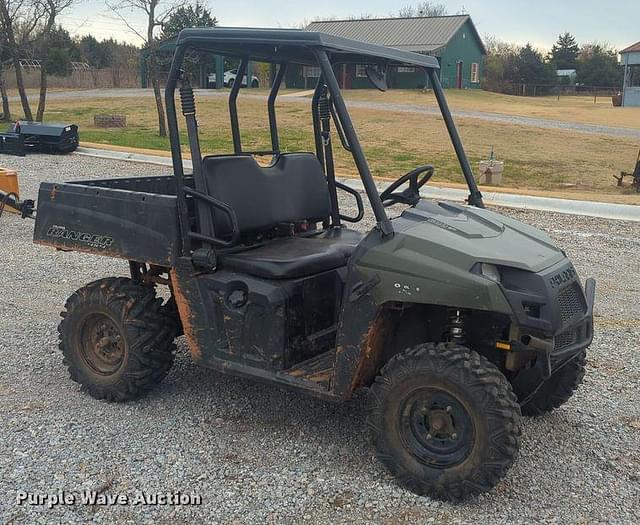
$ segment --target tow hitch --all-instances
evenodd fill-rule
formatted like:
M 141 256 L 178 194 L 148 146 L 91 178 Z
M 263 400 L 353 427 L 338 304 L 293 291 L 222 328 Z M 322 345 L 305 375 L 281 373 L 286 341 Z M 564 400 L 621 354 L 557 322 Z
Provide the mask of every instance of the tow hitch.
M 31 199 L 20 200 L 18 196 L 15 192 L 6 193 L 0 190 L 0 216 L 1 218 L 5 208 L 7 205 L 19 212 L 22 218 L 34 218 L 35 208 L 35 202 Z

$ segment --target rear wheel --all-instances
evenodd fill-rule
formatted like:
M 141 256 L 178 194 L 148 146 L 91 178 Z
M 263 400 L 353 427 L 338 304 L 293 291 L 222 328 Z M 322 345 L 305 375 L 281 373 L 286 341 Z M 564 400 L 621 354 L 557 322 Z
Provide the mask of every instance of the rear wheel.
M 521 408 L 523 415 L 533 417 L 542 415 L 550 412 L 567 402 L 572 396 L 582 382 L 586 371 L 586 350 L 583 350 L 572 360 L 554 373 L 542 385 L 532 398 L 525 404 Z M 528 391 L 521 387 L 516 387 L 516 392 L 520 400 L 527 398 L 532 390 Z
M 490 490 L 504 475 L 516 457 L 520 441 L 520 408 L 507 380 L 496 367 L 478 354 L 456 344 L 424 344 L 395 355 L 382 370 L 371 389 L 369 424 L 378 459 L 387 467 L 403 486 L 416 493 L 444 500 L 460 500 Z
M 177 329 L 174 320 L 163 312 L 161 299 L 157 298 L 152 287 L 137 284 L 126 278 L 107 278 L 92 283 L 78 290 L 68 299 L 61 315 L 63 319 L 59 326 L 60 348 L 72 379 L 81 385 L 83 390 L 95 398 L 113 401 L 124 401 L 138 397 L 162 381 L 172 366 L 175 348 L 173 341 Z
M 257 88 L 259 87 L 259 83 L 257 79 L 253 79 L 251 83 L 251 87 L 253 88 Z

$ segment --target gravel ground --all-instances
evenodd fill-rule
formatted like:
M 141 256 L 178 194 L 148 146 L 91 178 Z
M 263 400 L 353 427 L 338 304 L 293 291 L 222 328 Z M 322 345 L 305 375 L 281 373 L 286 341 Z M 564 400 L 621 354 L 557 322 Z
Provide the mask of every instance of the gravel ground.
M 339 406 L 266 385 L 221 375 L 192 364 L 181 341 L 176 365 L 161 387 L 140 401 L 112 405 L 81 394 L 63 367 L 57 345 L 58 314 L 66 298 L 85 283 L 109 275 L 127 275 L 125 262 L 72 253 L 62 254 L 30 243 L 33 224 L 6 213 L 0 221 L 0 265 L 4 289 L 0 296 L 0 423 L 0 516 L 8 523 L 158 522 L 171 523 L 496 523 L 640 523 L 640 375 L 638 302 L 640 286 L 636 277 L 640 225 L 541 212 L 504 210 L 509 214 L 547 230 L 568 251 L 581 275 L 597 277 L 596 338 L 591 350 L 585 383 L 571 401 L 551 415 L 525 422 L 521 455 L 505 479 L 493 492 L 461 505 L 443 504 L 403 491 L 373 458 L 364 427 L 365 395 Z M 32 156 L 22 159 L 2 157 L 3 163 L 20 171 L 23 196 L 35 196 L 39 181 L 167 173 L 166 168 L 78 157 Z M 200 506 L 118 505 L 93 507 L 85 505 L 17 506 L 17 490 L 50 495 L 62 490 L 74 495 L 86 489 L 103 490 L 105 495 L 178 492 L 202 496 Z
M 581 133 L 605 135 L 614 137 L 635 138 L 640 138 L 640 129 L 582 123 L 507 114 L 492 112 L 460 110 L 452 110 L 453 116 L 459 118 L 469 118 L 506 124 L 530 126 L 539 128 L 574 131 Z M 61 100 L 107 98 L 143 97 L 150 97 L 154 95 L 151 89 L 129 89 L 101 89 L 70 91 L 53 91 L 47 95 L 47 100 Z M 348 102 L 348 107 L 390 111 L 401 113 L 414 113 L 441 116 L 438 108 L 430 106 L 353 100 Z M 196 90 L 196 97 L 206 97 L 227 96 L 227 92 L 219 92 L 210 89 Z M 286 99 L 309 104 L 309 97 L 293 96 L 289 94 Z M 243 97 L 262 100 L 266 100 L 266 95 L 259 94 L 243 93 Z M 19 97 L 10 97 L 10 101 L 18 101 Z

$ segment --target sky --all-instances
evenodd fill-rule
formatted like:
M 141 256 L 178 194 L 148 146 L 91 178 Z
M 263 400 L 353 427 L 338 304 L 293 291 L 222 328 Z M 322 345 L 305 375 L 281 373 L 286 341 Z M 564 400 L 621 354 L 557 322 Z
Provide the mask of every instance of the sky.
M 481 35 L 493 35 L 501 40 L 523 44 L 529 42 L 541 49 L 549 49 L 560 33 L 571 32 L 579 42 L 605 42 L 620 50 L 640 40 L 640 0 L 621 0 L 611 3 L 600 0 L 439 0 L 454 14 L 464 12 L 471 15 Z M 221 25 L 230 26 L 265 27 L 297 27 L 317 17 L 334 17 L 341 18 L 364 14 L 387 16 L 405 5 L 415 3 L 410 0 L 393 1 L 389 0 L 325 0 L 321 2 L 270 0 L 206 1 Z M 106 5 L 104 0 L 79 0 L 60 20 L 63 26 L 74 35 L 92 34 L 99 39 L 112 37 L 138 44 L 141 42 Z M 144 33 L 144 15 L 119 10 L 120 15 L 126 16 L 129 24 Z M 164 0 L 168 6 L 170 1 Z

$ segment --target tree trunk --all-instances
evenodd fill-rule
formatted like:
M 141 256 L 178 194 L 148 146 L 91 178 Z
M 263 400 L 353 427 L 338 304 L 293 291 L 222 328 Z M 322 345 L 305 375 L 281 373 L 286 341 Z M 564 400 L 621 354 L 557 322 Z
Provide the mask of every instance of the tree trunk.
M 157 67 L 157 63 L 155 55 L 155 51 L 152 51 L 149 56 L 149 72 L 155 99 L 158 116 L 159 132 L 159 137 L 166 137 L 167 135 L 166 121 L 164 107 L 161 94 L 160 83 Z
M 46 61 L 41 61 L 41 73 L 40 84 L 39 99 L 36 117 L 36 121 L 42 122 L 44 117 L 46 102 L 46 98 L 48 82 L 48 74 L 46 65 Z
M 161 93 L 158 70 L 157 51 L 157 43 L 154 37 L 154 29 L 158 23 L 155 16 L 156 9 L 160 0 L 149 0 L 147 14 L 148 14 L 147 37 L 149 74 L 151 81 L 155 99 L 158 116 L 159 132 L 159 137 L 167 137 L 167 132 L 165 114 Z
M 33 114 L 32 114 L 27 94 L 26 93 L 22 71 L 22 67 L 16 50 L 14 50 L 13 57 L 13 63 L 15 71 L 16 81 L 24 114 L 24 117 L 28 120 L 33 120 Z
M 46 103 L 46 98 L 48 83 L 47 57 L 50 40 L 51 32 L 55 24 L 57 13 L 56 7 L 53 2 L 49 2 L 49 9 L 47 22 L 42 35 L 41 50 L 42 59 L 41 62 L 41 75 L 40 82 L 39 101 L 37 110 L 36 119 L 38 122 L 42 122 L 44 115 Z
M 5 121 L 11 121 L 11 115 L 9 101 L 5 82 L 4 71 L 0 63 L 0 94 L 2 101 L 2 116 Z
M 24 86 L 24 82 L 19 57 L 19 52 L 14 31 L 13 20 L 5 1 L 0 1 L 0 16 L 5 34 L 6 48 L 9 50 L 15 71 L 17 86 L 25 117 L 29 120 L 33 118 Z

